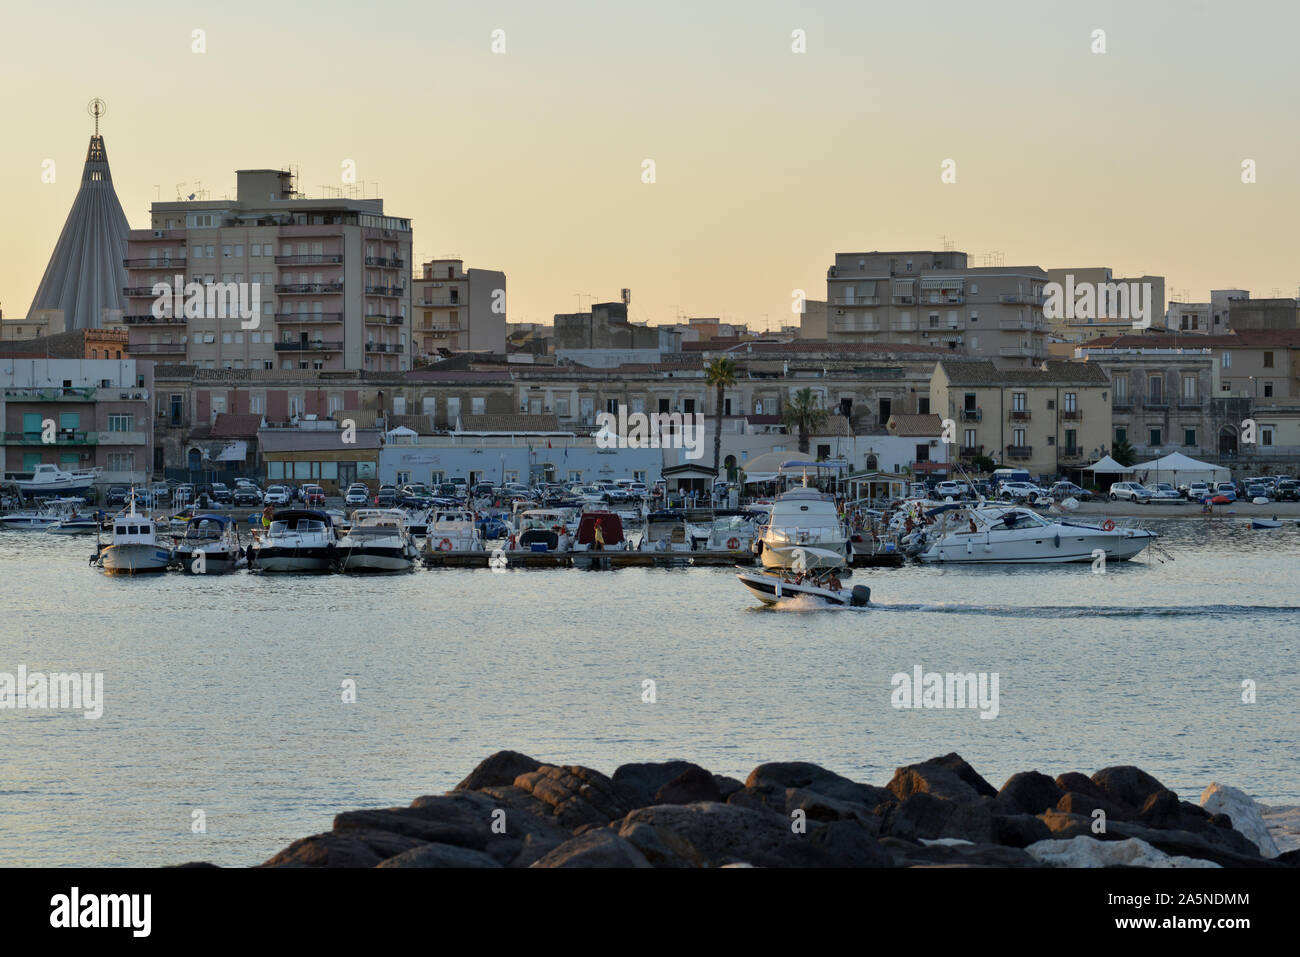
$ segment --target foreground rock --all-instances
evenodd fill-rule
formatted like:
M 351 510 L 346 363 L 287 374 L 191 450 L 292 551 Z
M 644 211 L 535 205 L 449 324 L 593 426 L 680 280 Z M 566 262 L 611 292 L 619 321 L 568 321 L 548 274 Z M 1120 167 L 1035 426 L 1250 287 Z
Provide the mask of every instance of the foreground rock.
M 519 752 L 501 751 L 486 758 L 450 793 L 419 797 L 408 807 L 351 810 L 335 816 L 332 831 L 300 839 L 264 863 L 268 867 L 507 868 L 901 867 L 1300 867 L 1300 852 L 1279 854 L 1257 806 L 1243 791 L 1212 783 L 1198 805 L 1182 800 L 1148 772 L 1133 766 L 1113 766 L 1089 775 L 1070 771 L 1053 778 L 1037 770 L 1016 773 L 996 789 L 955 752 L 897 769 L 885 788 L 855 781 L 809 762 L 777 762 L 758 765 L 742 783 L 686 761 L 626 764 L 608 776 L 592 768 L 546 764 Z

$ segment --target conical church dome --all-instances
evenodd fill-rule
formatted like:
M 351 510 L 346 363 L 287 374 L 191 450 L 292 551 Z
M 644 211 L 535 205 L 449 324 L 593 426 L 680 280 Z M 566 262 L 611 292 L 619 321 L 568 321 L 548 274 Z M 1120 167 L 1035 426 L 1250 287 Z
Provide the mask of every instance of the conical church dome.
M 124 262 L 129 225 L 114 190 L 103 138 L 98 131 L 98 117 L 96 113 L 96 131 L 90 140 L 80 187 L 50 259 L 28 315 L 33 317 L 39 309 L 62 309 L 67 330 L 101 327 L 104 310 L 125 310 L 123 291 L 126 281 Z

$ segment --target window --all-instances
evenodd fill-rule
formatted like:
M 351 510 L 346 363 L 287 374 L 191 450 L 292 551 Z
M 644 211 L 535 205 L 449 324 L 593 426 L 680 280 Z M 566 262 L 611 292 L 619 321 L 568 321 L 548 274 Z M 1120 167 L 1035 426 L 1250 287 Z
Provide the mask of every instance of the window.
M 266 398 L 264 393 L 251 393 L 249 397 L 249 409 L 250 413 L 259 414 L 264 414 Z
M 1067 413 L 1073 413 L 1078 411 L 1077 400 L 1077 393 L 1065 393 L 1063 396 L 1063 403 L 1062 410 Z
M 449 424 L 455 425 L 460 414 L 461 401 L 459 397 L 449 397 L 447 400 L 447 416 Z
M 1221 368 L 1226 369 L 1231 368 L 1232 364 L 1231 360 L 1232 356 L 1231 351 L 1225 350 L 1221 355 Z
M 1148 445 L 1152 448 L 1159 448 L 1162 444 L 1162 432 L 1161 428 L 1155 427 L 1149 428 Z
M 1048 435 L 1046 439 L 1046 443 L 1049 447 L 1053 447 L 1055 444 L 1055 435 Z
M 966 429 L 964 432 L 963 446 L 968 449 L 976 447 L 976 437 L 977 433 L 975 429 Z
M 133 414 L 118 413 L 120 414 L 110 414 L 107 418 L 107 428 L 109 432 L 129 432 L 133 431 Z
M 557 397 L 555 400 L 555 413 L 557 417 L 564 418 L 570 416 L 570 401 L 568 397 Z
M 1197 377 L 1192 375 L 1185 375 L 1183 378 L 1183 390 L 1182 394 L 1184 400 L 1195 401 L 1197 396 Z
M 392 402 L 392 410 L 394 415 L 406 415 L 406 401 L 404 396 L 394 396 Z
M 1263 354 L 1263 368 L 1274 368 L 1274 353 L 1271 351 L 1265 351 Z
M 917 400 L 917 410 L 918 414 L 930 414 L 930 400 L 928 396 L 920 396 Z
M 1189 448 L 1197 446 L 1196 437 L 1196 428 L 1184 428 L 1183 446 Z
M 1026 393 L 1022 392 L 1013 392 L 1012 397 L 1012 411 L 1026 411 Z M 1019 442 L 1015 444 L 1025 444 Z
M 1259 444 L 1264 447 L 1272 447 L 1274 444 L 1274 437 L 1275 425 L 1261 425 L 1259 435 Z
M 485 397 L 471 397 L 471 404 L 472 414 L 481 415 L 485 412 Z
M 1269 381 L 1264 383 L 1264 397 L 1269 397 L 1270 399 L 1273 395 L 1273 382 Z
M 1078 450 L 1077 434 L 1077 430 L 1071 429 L 1065 430 L 1064 439 L 1066 449 L 1072 453 Z
M 1027 444 L 1026 435 L 1026 429 L 1022 428 L 1017 428 L 1013 430 L 1013 445 L 1021 447 L 1025 446 Z
M 1148 377 L 1148 404 L 1157 405 L 1163 404 L 1163 374 L 1156 374 Z
M 131 472 L 135 470 L 135 453 L 132 451 L 111 453 L 107 456 L 108 472 Z
M 1115 444 L 1118 444 L 1127 442 L 1127 429 L 1124 427 L 1116 427 L 1114 430 L 1114 440 Z
M 80 413 L 62 413 L 59 417 L 59 427 L 60 431 L 78 431 L 80 428 Z

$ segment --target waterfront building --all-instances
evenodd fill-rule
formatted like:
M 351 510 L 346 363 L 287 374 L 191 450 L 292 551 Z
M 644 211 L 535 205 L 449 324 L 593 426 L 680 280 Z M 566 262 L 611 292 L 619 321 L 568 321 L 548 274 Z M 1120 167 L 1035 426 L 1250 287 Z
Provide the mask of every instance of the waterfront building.
M 307 198 L 297 192 L 292 171 L 256 169 L 237 171 L 237 187 L 234 199 L 193 198 L 152 204 L 150 229 L 130 231 L 127 241 L 125 293 L 131 354 L 164 362 L 214 369 L 399 372 L 410 368 L 410 219 L 385 214 L 383 199 Z M 245 319 L 218 295 L 216 308 L 203 308 L 201 316 L 188 318 L 165 300 L 155 316 L 156 283 L 174 284 L 178 275 L 182 283 L 196 283 L 205 290 L 247 289 L 239 305 L 255 308 L 256 315 Z
M 506 310 L 506 277 L 503 271 L 473 268 L 466 270 L 461 259 L 438 259 L 424 263 L 420 275 L 412 280 L 413 335 L 415 354 L 427 360 L 440 352 L 479 351 L 503 354 L 506 350 L 507 315 Z

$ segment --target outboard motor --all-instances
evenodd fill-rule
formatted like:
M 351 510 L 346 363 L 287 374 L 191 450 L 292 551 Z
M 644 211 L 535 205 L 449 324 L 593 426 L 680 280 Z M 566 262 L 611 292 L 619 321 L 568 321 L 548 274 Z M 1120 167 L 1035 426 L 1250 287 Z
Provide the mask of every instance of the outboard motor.
M 851 594 L 850 604 L 854 607 L 866 607 L 870 602 L 870 596 L 871 592 L 869 587 L 864 585 L 853 586 Z

